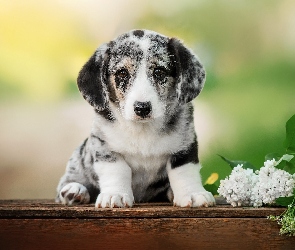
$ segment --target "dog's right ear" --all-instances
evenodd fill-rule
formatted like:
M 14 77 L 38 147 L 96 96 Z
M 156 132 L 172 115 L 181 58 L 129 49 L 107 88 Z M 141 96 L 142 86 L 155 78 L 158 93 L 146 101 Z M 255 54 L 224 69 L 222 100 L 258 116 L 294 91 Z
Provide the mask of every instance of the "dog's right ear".
M 81 69 L 78 76 L 77 82 L 79 90 L 86 101 L 97 110 L 100 111 L 104 110 L 107 106 L 109 99 L 107 84 L 107 75 L 108 53 L 108 49 L 109 49 L 107 44 L 102 44 L 96 51 Z

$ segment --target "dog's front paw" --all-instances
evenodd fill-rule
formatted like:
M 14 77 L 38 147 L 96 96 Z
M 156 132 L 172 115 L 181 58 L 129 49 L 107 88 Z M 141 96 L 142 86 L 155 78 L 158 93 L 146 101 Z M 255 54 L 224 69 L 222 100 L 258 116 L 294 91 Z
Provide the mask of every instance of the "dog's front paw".
M 84 185 L 74 182 L 71 183 L 69 183 L 62 188 L 59 193 L 59 198 L 62 203 L 66 205 L 79 204 L 85 203 L 89 203 L 90 199 L 90 196 L 88 191 Z
M 210 192 L 204 191 L 200 192 L 191 193 L 181 196 L 175 196 L 174 199 L 174 206 L 187 207 L 203 207 L 214 206 L 215 204 L 215 200 L 213 196 Z
M 133 206 L 134 198 L 132 194 L 122 193 L 100 193 L 96 201 L 95 206 L 97 208 L 112 208 L 119 207 L 117 208 L 131 207 Z

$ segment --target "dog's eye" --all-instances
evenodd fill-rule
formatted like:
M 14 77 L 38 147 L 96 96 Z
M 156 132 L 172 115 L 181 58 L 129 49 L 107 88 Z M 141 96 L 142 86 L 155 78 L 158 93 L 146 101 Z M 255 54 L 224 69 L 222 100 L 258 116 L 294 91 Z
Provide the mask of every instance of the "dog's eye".
M 129 72 L 125 69 L 123 69 L 125 68 L 121 69 L 116 72 L 116 76 L 122 80 L 126 80 L 129 76 Z
M 127 85 L 129 81 L 130 75 L 127 69 L 123 68 L 121 69 L 120 69 L 115 73 L 115 77 L 116 87 L 121 89 L 121 90 L 125 91 Z
M 159 81 L 163 81 L 167 75 L 167 73 L 166 69 L 162 68 L 163 67 L 157 67 L 159 68 L 155 68 L 153 72 L 153 75 L 155 79 Z

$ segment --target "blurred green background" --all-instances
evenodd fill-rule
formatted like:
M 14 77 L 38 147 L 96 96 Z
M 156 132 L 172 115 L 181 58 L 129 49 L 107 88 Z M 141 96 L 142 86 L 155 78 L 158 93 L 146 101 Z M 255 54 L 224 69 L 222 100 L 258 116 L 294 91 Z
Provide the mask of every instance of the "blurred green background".
M 220 154 L 232 160 L 247 160 L 258 166 L 263 164 L 265 154 L 272 152 L 282 152 L 285 135 L 285 123 L 295 112 L 295 4 L 293 0 L 228 1 L 192 0 L 175 1 L 169 0 L 113 0 L 109 1 L 97 0 L 87 0 L 83 1 L 63 0 L 40 1 L 0 0 L 0 195 L 0 199 L 21 198 L 53 198 L 58 180 L 64 171 L 67 160 L 76 146 L 89 134 L 93 115 L 92 110 L 79 94 L 76 87 L 76 77 L 81 67 L 99 45 L 130 29 L 143 28 L 178 37 L 199 56 L 207 71 L 207 79 L 204 90 L 195 101 L 196 112 L 195 117 L 200 147 L 200 157 L 203 167 L 202 172 L 204 182 L 212 172 L 217 172 L 222 180 L 230 169 L 216 154 Z

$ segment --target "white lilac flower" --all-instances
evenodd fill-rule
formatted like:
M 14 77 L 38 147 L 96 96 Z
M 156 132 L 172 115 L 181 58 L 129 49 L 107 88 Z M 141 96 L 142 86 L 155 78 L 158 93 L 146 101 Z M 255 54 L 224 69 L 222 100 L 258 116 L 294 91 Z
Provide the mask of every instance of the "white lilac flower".
M 277 165 L 277 161 L 276 163 L 275 159 L 271 159 L 273 160 L 268 160 L 264 162 L 264 166 L 267 167 L 275 167 Z
M 252 206 L 259 207 L 265 204 L 273 204 L 278 197 L 289 197 L 293 195 L 293 191 L 295 184 L 295 175 L 292 175 L 285 171 L 278 169 L 275 166 L 280 162 L 276 162 L 274 158 L 265 162 L 263 167 L 254 173 L 252 169 L 243 169 L 243 165 L 238 165 L 233 169 L 231 175 L 220 181 L 220 185 L 217 191 L 222 196 L 233 206 Z
M 232 171 L 229 177 L 225 178 L 225 179 L 220 181 L 220 185 L 217 191 L 221 195 L 233 206 L 247 206 L 252 205 L 251 200 L 252 188 L 255 183 L 257 179 L 255 173 L 250 169 L 243 169 L 243 165 L 237 165 Z
M 282 197 L 289 197 L 293 195 L 294 184 L 295 184 L 293 176 L 286 171 L 275 168 L 275 163 L 274 159 L 273 161 L 269 161 L 265 162 L 264 166 L 257 172 L 258 180 L 254 186 L 252 192 L 251 201 L 254 206 L 258 207 L 264 204 L 273 204 L 277 198 Z

